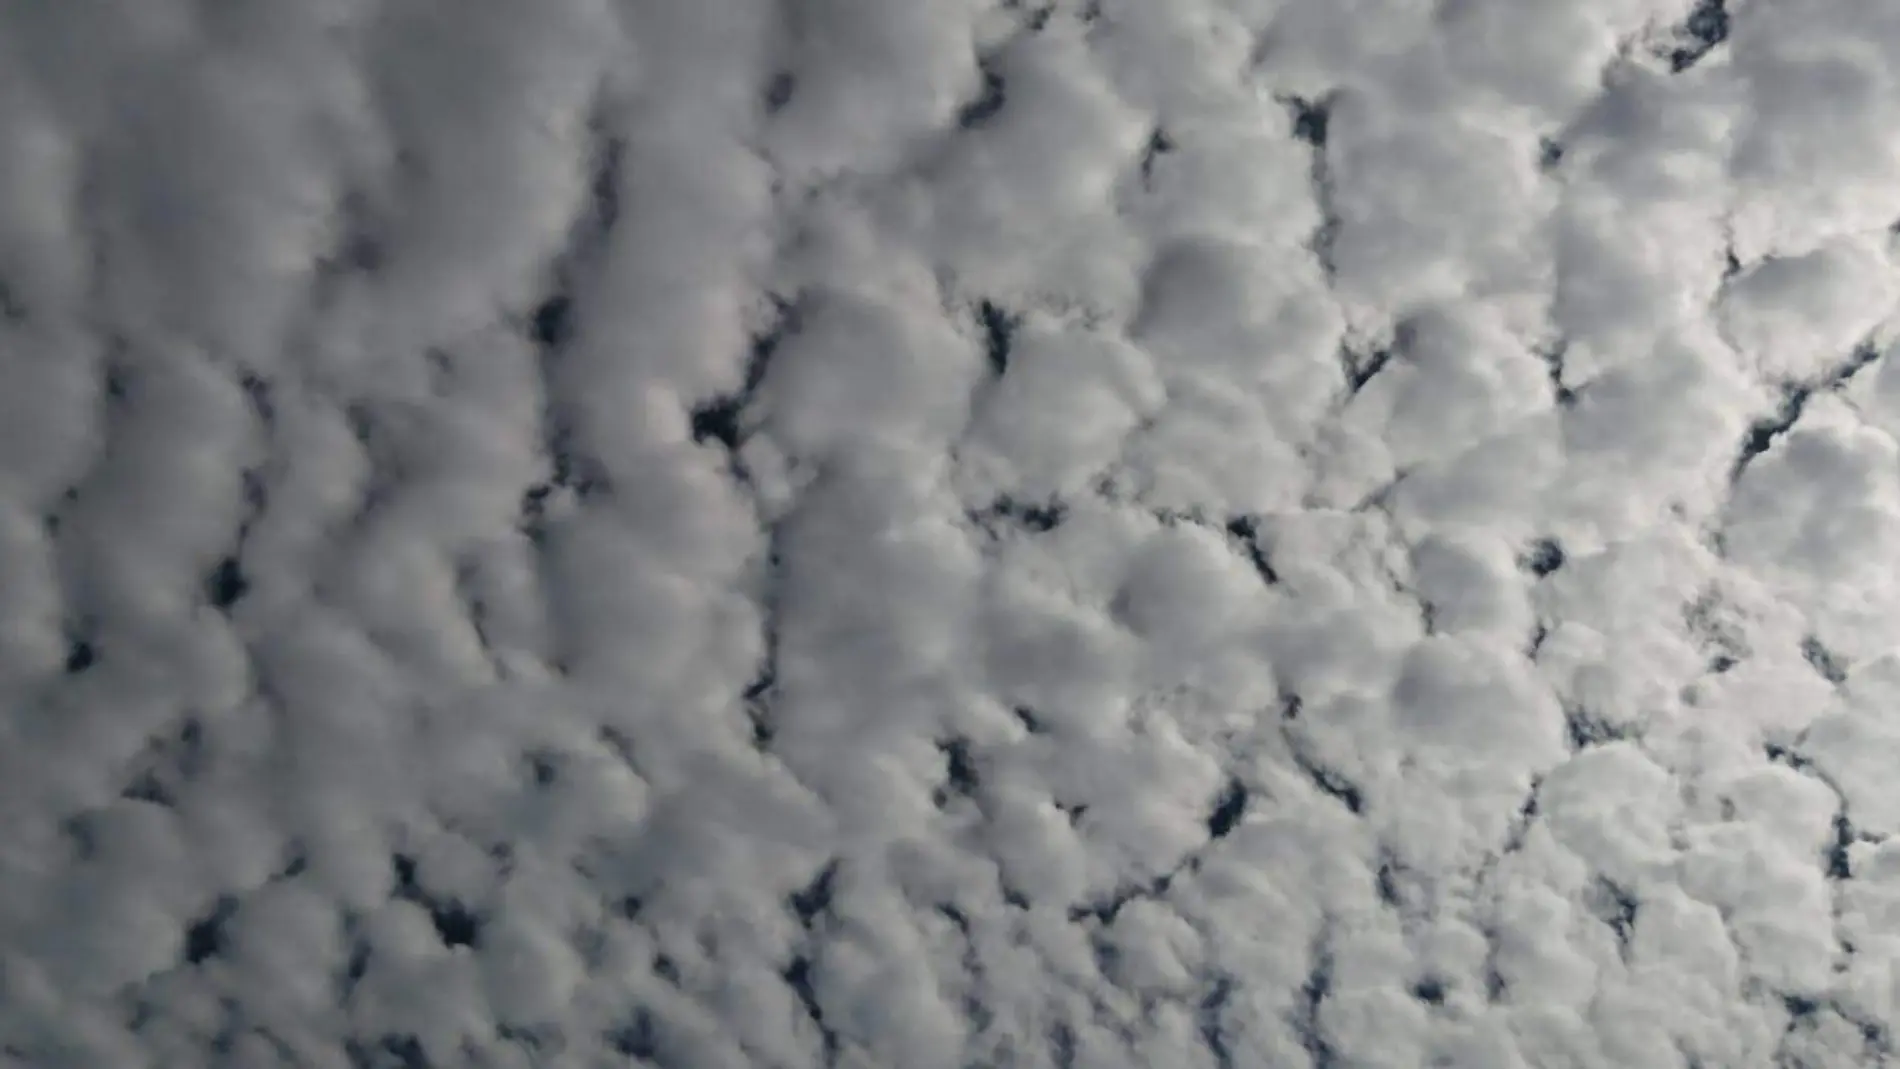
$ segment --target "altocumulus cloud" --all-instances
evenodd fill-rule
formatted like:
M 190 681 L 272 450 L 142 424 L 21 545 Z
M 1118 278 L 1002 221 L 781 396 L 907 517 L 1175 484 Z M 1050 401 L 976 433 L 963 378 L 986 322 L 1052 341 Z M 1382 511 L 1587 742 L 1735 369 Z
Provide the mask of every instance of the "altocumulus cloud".
M 14 1 L 0 11 L 0 1063 L 35 1069 L 530 1067 L 1627 1067 L 1884 1066 L 1900 1025 L 1900 656 L 1900 9 L 1866 0 L 798 0 Z

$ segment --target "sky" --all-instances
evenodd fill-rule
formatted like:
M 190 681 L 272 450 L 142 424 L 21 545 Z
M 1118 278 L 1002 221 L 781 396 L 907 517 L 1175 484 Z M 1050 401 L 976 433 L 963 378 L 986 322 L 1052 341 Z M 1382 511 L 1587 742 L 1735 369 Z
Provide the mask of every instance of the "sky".
M 1403 1069 L 1824 1069 L 1900 1062 L 1900 29 L 1900 6 L 1859 0 L 0 0 L 0 1065 L 10 1069 L 595 1069 Z

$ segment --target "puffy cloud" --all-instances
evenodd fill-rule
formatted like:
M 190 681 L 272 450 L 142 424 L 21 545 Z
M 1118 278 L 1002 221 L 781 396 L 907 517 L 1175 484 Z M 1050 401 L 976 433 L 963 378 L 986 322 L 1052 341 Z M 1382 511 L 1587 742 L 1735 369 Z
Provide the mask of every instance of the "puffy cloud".
M 485 2 L 13 5 L 0 21 L 0 1050 L 31 1066 L 1408 1066 L 1881 1064 L 1893 1056 L 1896 796 L 1888 794 L 1900 538 L 1893 275 L 1895 19 L 1878 6 L 1667 0 L 801 3 Z

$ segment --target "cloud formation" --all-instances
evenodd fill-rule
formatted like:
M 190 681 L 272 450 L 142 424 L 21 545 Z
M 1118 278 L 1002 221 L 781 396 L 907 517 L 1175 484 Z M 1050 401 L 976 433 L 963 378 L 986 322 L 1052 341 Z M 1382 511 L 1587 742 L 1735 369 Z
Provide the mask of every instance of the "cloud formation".
M 1706 0 L 923 1 L 198 2 L 13 4 L 0 12 L 0 1048 L 15 1066 L 662 1067 L 1852 1066 L 1893 1060 L 1900 905 L 1899 729 L 1900 383 L 1897 349 L 1900 20 L 1877 4 Z

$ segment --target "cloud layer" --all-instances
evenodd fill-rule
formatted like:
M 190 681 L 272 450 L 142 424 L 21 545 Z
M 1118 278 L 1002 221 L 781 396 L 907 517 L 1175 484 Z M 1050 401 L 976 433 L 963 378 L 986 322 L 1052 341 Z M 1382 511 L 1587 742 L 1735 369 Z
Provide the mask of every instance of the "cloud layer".
M 1878 4 L 1699 0 L 1054 0 L 291 2 L 163 2 L 0 7 L 0 1045 L 9 1066 L 57 1067 L 1235 1067 L 1844 1066 L 1888 1064 L 1900 1015 L 1900 793 L 1888 789 L 1900 750 L 1900 319 L 1900 15 Z

